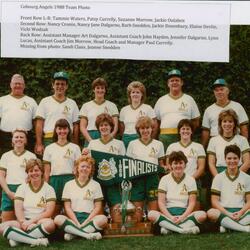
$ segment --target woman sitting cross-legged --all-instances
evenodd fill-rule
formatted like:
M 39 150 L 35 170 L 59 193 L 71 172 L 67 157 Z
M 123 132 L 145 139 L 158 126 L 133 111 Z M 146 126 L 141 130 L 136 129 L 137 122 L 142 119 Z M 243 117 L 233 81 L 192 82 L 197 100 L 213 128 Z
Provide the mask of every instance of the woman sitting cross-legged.
M 169 156 L 168 160 L 172 171 L 171 173 L 162 177 L 159 184 L 158 191 L 158 203 L 160 211 L 151 210 L 148 215 L 149 220 L 153 222 L 158 224 L 161 228 L 161 233 L 166 234 L 170 232 L 175 232 L 183 234 L 192 233 L 194 234 L 199 233 L 199 229 L 198 225 L 206 220 L 206 213 L 203 211 L 194 211 L 195 205 L 196 204 L 197 188 L 196 183 L 194 178 L 184 173 L 185 167 L 187 162 L 187 158 L 182 151 L 173 151 Z
M 44 170 L 42 163 L 39 159 L 30 159 L 26 165 L 26 170 L 28 177 L 28 182 L 19 186 L 15 194 L 14 203 L 17 220 L 8 221 L 0 224 L 0 233 L 9 240 L 10 245 L 13 247 L 21 243 L 25 243 L 34 246 L 42 245 L 47 246 L 49 242 L 46 237 L 55 231 L 55 225 L 51 217 L 55 208 L 55 204 L 56 196 L 53 188 L 43 180 Z
M 227 169 L 220 174 L 216 175 L 213 181 L 211 189 L 212 197 L 211 195 L 212 208 L 207 213 L 209 219 L 214 222 L 219 221 L 221 226 L 220 227 L 220 232 L 224 232 L 229 229 L 236 231 L 246 232 L 250 232 L 250 176 L 243 172 L 238 167 L 241 155 L 241 149 L 236 145 L 230 145 L 225 147 L 225 151 L 224 152 Z
M 75 237 L 73 236 L 78 236 L 87 239 L 101 239 L 102 237 L 99 231 L 105 227 L 107 223 L 107 218 L 101 214 L 103 209 L 103 203 L 102 205 L 103 196 L 100 184 L 93 180 L 92 177 L 94 173 L 94 166 L 95 162 L 93 158 L 89 156 L 81 156 L 76 162 L 76 179 L 68 182 L 66 184 L 63 191 L 62 200 L 64 200 L 64 206 L 66 215 L 57 215 L 54 220 L 56 225 L 61 228 L 65 231 L 64 239 L 69 241 Z

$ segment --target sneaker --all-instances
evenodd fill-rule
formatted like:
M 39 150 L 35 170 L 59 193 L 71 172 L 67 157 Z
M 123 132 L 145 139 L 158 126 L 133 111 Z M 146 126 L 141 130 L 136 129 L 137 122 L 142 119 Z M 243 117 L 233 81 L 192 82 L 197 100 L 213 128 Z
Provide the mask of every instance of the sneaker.
M 97 233 L 89 233 L 90 238 L 88 239 L 93 240 L 98 240 L 102 239 L 102 236 L 100 232 L 95 232 Z
M 76 237 L 72 234 L 66 233 L 64 235 L 64 240 L 66 241 L 70 241 L 74 239 Z
M 32 244 L 31 247 L 39 246 L 43 246 L 47 247 L 49 244 L 49 242 L 47 238 L 38 238 L 37 240 L 36 238 L 36 243 Z
M 167 229 L 163 227 L 162 226 L 160 232 L 162 235 L 166 235 L 170 233 L 171 232 Z
M 225 227 L 221 226 L 220 227 L 219 229 L 220 233 L 226 233 L 226 231 L 227 231 Z
M 15 247 L 19 245 L 17 241 L 11 239 L 9 240 L 9 244 L 11 247 Z
M 183 228 L 183 234 L 196 234 L 200 233 L 200 230 L 198 226 L 193 226 L 195 227 L 187 228 Z
M 247 227 L 246 230 L 247 233 L 250 233 L 250 226 L 249 225 L 245 226 Z

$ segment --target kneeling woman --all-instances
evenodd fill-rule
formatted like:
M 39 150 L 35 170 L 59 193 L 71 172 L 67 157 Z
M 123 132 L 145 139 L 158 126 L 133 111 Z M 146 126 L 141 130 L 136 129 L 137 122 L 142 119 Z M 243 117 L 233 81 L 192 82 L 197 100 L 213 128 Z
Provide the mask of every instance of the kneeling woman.
M 100 184 L 93 180 L 92 177 L 94 173 L 94 166 L 95 162 L 93 158 L 89 156 L 82 156 L 77 160 L 76 165 L 76 179 L 71 181 L 67 182 L 64 188 L 62 198 L 64 201 L 64 205 L 66 216 L 62 215 L 58 215 L 54 220 L 56 225 L 61 228 L 66 232 L 64 236 L 65 240 L 70 240 L 77 236 L 82 237 L 88 239 L 101 239 L 102 237 L 99 231 L 105 227 L 107 223 L 107 218 L 101 214 L 103 209 L 102 205 L 103 195 L 101 189 Z
M 149 220 L 153 222 L 158 224 L 161 228 L 161 233 L 166 234 L 171 231 L 183 234 L 188 233 L 199 233 L 199 229 L 198 225 L 206 220 L 206 213 L 203 211 L 194 211 L 195 205 L 196 204 L 197 188 L 196 183 L 194 178 L 185 174 L 184 172 L 187 161 L 186 157 L 182 151 L 173 151 L 169 156 L 169 163 L 172 169 L 171 173 L 162 177 L 159 184 L 158 193 L 158 203 L 160 212 L 151 210 L 148 215 Z
M 56 196 L 53 188 L 43 180 L 44 170 L 42 163 L 39 159 L 30 159 L 26 165 L 26 171 L 28 175 L 28 183 L 25 183 L 19 186 L 15 194 L 15 199 L 14 203 L 17 220 L 5 222 L 0 225 L 0 233 L 9 240 L 10 246 L 16 246 L 19 242 L 29 244 L 33 246 L 39 245 L 48 246 L 48 241 L 47 236 L 55 231 L 55 225 L 51 217 L 55 208 L 55 204 Z
M 238 169 L 238 167 L 241 155 L 241 151 L 239 147 L 235 145 L 230 145 L 226 147 L 224 152 L 227 169 L 223 172 L 215 176 L 212 185 L 211 189 L 212 197 L 211 195 L 212 208 L 207 213 L 210 220 L 214 222 L 219 221 L 221 226 L 220 227 L 220 232 L 224 232 L 228 229 L 244 232 L 250 232 L 250 176 Z

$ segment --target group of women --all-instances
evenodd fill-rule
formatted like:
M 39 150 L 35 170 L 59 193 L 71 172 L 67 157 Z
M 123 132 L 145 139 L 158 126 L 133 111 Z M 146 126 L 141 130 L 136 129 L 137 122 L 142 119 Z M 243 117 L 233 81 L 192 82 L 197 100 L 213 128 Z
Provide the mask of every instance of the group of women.
M 245 173 L 248 169 L 250 164 L 248 140 L 238 134 L 238 123 L 237 114 L 232 110 L 222 111 L 219 116 L 219 135 L 211 138 L 207 149 L 209 169 L 213 177 L 212 190 L 211 208 L 207 213 L 201 210 L 197 200 L 200 184 L 200 179 L 205 170 L 206 154 L 202 145 L 192 141 L 193 128 L 192 121 L 183 118 L 178 125 L 180 140 L 170 145 L 165 152 L 163 143 L 155 139 L 157 125 L 153 108 L 144 103 L 146 92 L 144 85 L 139 82 L 131 82 L 127 89 L 129 105 L 122 108 L 119 123 L 117 107 L 111 102 L 105 100 L 107 85 L 105 79 L 99 78 L 94 81 L 92 85 L 95 99 L 83 105 L 80 112 L 80 129 L 85 138 L 85 143 L 82 152 L 79 146 L 71 142 L 71 130 L 67 119 L 60 119 L 56 122 L 53 135 L 54 142 L 50 144 L 45 148 L 43 156 L 43 163 L 31 152 L 24 149 L 27 143 L 27 133 L 22 130 L 14 130 L 12 140 L 13 150 L 3 154 L 0 161 L 0 181 L 3 191 L 1 208 L 3 221 L 0 225 L 0 233 L 9 240 L 10 246 L 17 246 L 20 242 L 32 245 L 48 245 L 47 237 L 55 231 L 56 227 L 64 229 L 64 240 L 71 240 L 76 236 L 88 239 L 102 239 L 100 231 L 105 227 L 108 221 L 103 212 L 103 207 L 108 206 L 112 222 L 121 222 L 121 186 L 116 184 L 102 188 L 99 183 L 92 178 L 95 170 L 95 161 L 91 156 L 91 150 L 118 155 L 124 155 L 159 165 L 167 173 L 159 180 L 159 174 L 141 177 L 133 180 L 129 201 L 135 209 L 134 220 L 141 221 L 146 209 L 148 219 L 160 226 L 162 235 L 172 232 L 183 233 L 198 233 L 200 224 L 208 218 L 213 221 L 219 221 L 221 226 L 219 231 L 224 232 L 229 228 L 237 231 L 250 232 L 250 177 Z M 122 136 L 122 140 L 115 139 L 118 129 Z

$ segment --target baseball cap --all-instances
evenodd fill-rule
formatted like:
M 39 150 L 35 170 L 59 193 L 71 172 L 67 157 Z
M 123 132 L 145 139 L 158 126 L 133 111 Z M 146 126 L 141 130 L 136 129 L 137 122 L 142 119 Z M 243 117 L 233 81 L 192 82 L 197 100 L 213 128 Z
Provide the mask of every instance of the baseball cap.
M 217 87 L 218 86 L 228 86 L 227 81 L 226 83 L 225 79 L 220 78 L 222 79 L 217 79 L 213 84 L 213 88 Z
M 182 78 L 182 76 L 181 71 L 177 69 L 172 69 L 174 70 L 169 71 L 167 77 L 168 79 L 175 76 Z
M 63 79 L 68 80 L 69 78 L 68 74 L 65 72 L 61 71 L 59 72 L 55 72 L 53 78 L 56 79 Z

